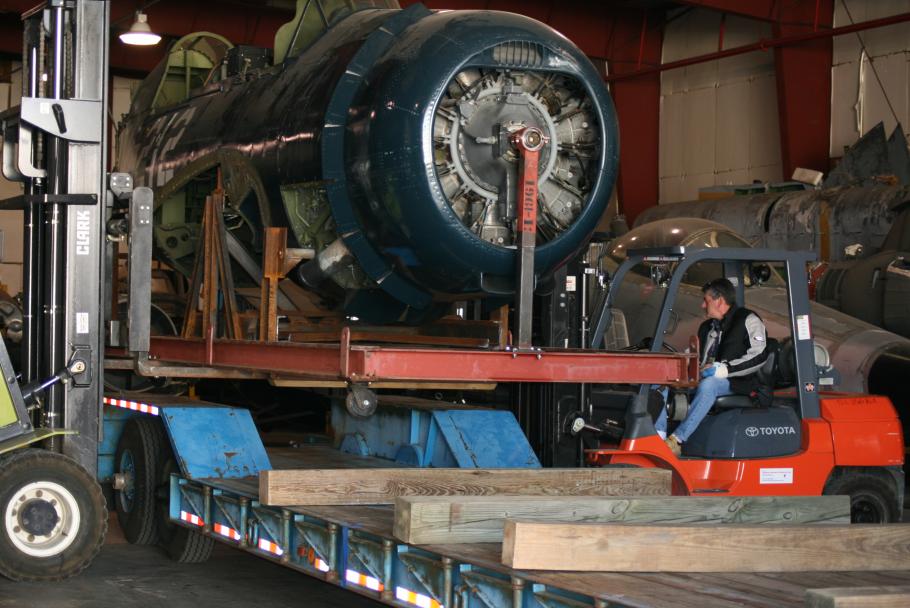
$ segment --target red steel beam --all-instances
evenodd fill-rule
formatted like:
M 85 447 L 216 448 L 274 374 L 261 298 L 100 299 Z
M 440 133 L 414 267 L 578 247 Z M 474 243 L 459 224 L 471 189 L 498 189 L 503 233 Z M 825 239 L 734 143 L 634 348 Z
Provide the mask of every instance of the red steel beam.
M 152 337 L 149 356 L 157 362 L 201 365 L 298 376 L 309 379 L 348 380 L 354 382 L 390 381 L 426 382 L 468 382 L 489 383 L 512 382 L 604 383 L 692 385 L 697 379 L 697 362 L 693 354 L 613 353 L 585 351 L 552 351 L 526 352 L 378 347 L 288 343 L 270 343 L 247 341 L 215 340 L 210 351 L 204 339 Z
M 781 4 L 780 0 L 750 0 L 746 2 L 739 0 L 676 0 L 678 3 L 694 7 L 707 9 L 759 20 L 772 22 L 776 21 L 775 7 Z
M 763 51 L 780 47 L 796 45 L 812 41 L 829 39 L 833 37 L 910 21 L 910 12 L 878 19 L 870 20 L 850 25 L 769 39 L 763 39 L 755 43 L 666 63 L 646 68 L 632 72 L 608 75 L 605 79 L 609 82 L 645 77 L 665 71 L 756 51 Z
M 775 56 L 782 169 L 784 179 L 789 178 L 798 166 L 827 173 L 829 168 L 830 142 L 832 64 L 833 60 L 833 41 L 831 37 L 806 38 L 802 44 L 775 47 Z M 817 0 L 810 2 L 781 4 L 780 21 L 774 25 L 774 36 L 783 39 L 832 32 L 834 0 Z M 904 14 L 905 18 L 910 19 L 910 14 Z M 847 30 L 849 26 L 836 30 Z

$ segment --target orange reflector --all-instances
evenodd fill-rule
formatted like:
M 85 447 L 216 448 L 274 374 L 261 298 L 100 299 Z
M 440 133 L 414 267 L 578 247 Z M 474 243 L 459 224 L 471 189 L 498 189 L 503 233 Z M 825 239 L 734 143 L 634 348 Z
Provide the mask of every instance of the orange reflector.
M 346 570 L 346 581 L 353 584 L 367 588 L 374 591 L 381 592 L 384 588 L 383 584 L 377 579 L 373 577 L 365 575 L 350 569 Z
M 419 607 L 420 608 L 444 608 L 443 604 L 428 596 L 414 592 L 399 586 L 396 589 L 396 599 Z
M 230 539 L 237 541 L 241 541 L 241 536 L 239 532 L 229 527 L 223 525 L 219 523 L 215 523 L 213 526 L 213 531 L 218 534 Z
M 193 514 L 189 513 L 185 511 L 180 511 L 180 519 L 191 524 L 199 526 L 204 526 L 204 521 L 199 517 Z
M 103 399 L 104 404 L 127 409 L 156 416 L 159 416 L 159 407 L 141 402 L 105 397 Z
M 283 555 L 284 551 L 282 550 L 280 546 L 273 542 L 260 538 L 258 542 L 258 548 L 262 550 L 273 554 L 279 556 Z

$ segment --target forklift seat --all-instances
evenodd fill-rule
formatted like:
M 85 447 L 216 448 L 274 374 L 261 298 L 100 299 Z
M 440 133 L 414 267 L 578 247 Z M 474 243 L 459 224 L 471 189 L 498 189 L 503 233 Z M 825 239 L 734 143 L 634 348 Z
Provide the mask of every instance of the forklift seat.
M 768 356 L 756 373 L 759 385 L 770 393 L 777 383 L 777 369 L 780 347 L 778 341 L 773 338 L 767 338 L 767 344 Z M 714 408 L 718 410 L 737 408 L 765 407 L 771 403 L 763 404 L 754 395 L 731 394 L 718 397 L 715 401 Z

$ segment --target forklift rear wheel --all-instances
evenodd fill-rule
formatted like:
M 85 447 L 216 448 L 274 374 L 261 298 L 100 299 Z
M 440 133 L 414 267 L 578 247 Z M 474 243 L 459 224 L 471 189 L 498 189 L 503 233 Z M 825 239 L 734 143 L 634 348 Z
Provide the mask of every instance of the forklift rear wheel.
M 899 502 L 894 488 L 882 477 L 871 472 L 861 471 L 844 470 L 831 479 L 825 487 L 824 494 L 831 495 L 849 495 L 851 500 L 851 523 L 892 523 L 900 520 L 900 514 L 897 509 Z
M 144 416 L 127 420 L 115 454 L 115 464 L 122 484 L 115 496 L 115 508 L 122 531 L 127 541 L 133 544 L 148 545 L 158 543 L 158 521 L 155 515 L 155 494 L 158 477 L 156 468 L 163 445 L 166 440 L 163 429 L 159 420 Z
M 0 531 L 0 574 L 15 581 L 56 581 L 75 575 L 88 567 L 101 548 L 107 531 L 108 514 L 101 488 L 94 476 L 73 460 L 63 455 L 40 449 L 26 449 L 10 453 L 0 460 L 0 516 L 4 517 Z
M 179 473 L 175 457 L 169 445 L 165 445 L 159 453 L 160 457 L 158 467 L 158 480 L 156 508 L 159 530 L 160 544 L 171 559 L 180 563 L 201 563 L 207 561 L 211 555 L 214 545 L 214 539 L 199 532 L 174 523 L 169 519 L 169 497 L 170 477 L 172 473 Z

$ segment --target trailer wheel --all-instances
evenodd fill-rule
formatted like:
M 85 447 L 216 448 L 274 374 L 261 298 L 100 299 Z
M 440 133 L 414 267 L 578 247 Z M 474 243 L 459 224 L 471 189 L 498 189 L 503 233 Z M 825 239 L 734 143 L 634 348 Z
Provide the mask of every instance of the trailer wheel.
M 889 523 L 900 521 L 899 504 L 895 489 L 883 477 L 867 471 L 845 469 L 836 473 L 828 482 L 823 493 L 827 495 L 849 495 L 851 500 L 851 523 Z
M 115 508 L 121 528 L 127 541 L 133 544 L 148 545 L 158 543 L 158 521 L 155 515 L 156 485 L 159 479 L 156 469 L 162 448 L 166 440 L 160 421 L 147 417 L 138 417 L 127 421 L 115 453 L 115 463 L 120 487 L 115 496 Z
M 100 485 L 86 469 L 66 456 L 40 449 L 24 449 L 0 458 L 0 515 L 3 519 L 0 529 L 0 574 L 15 581 L 56 581 L 75 575 L 88 567 L 101 548 L 107 531 L 108 513 Z
M 170 558 L 178 563 L 202 563 L 208 560 L 211 555 L 214 545 L 214 541 L 211 537 L 172 522 L 169 518 L 169 487 L 171 473 L 180 473 L 175 458 L 169 444 L 160 451 L 159 471 L 158 498 L 156 506 L 160 540 L 160 544 Z

